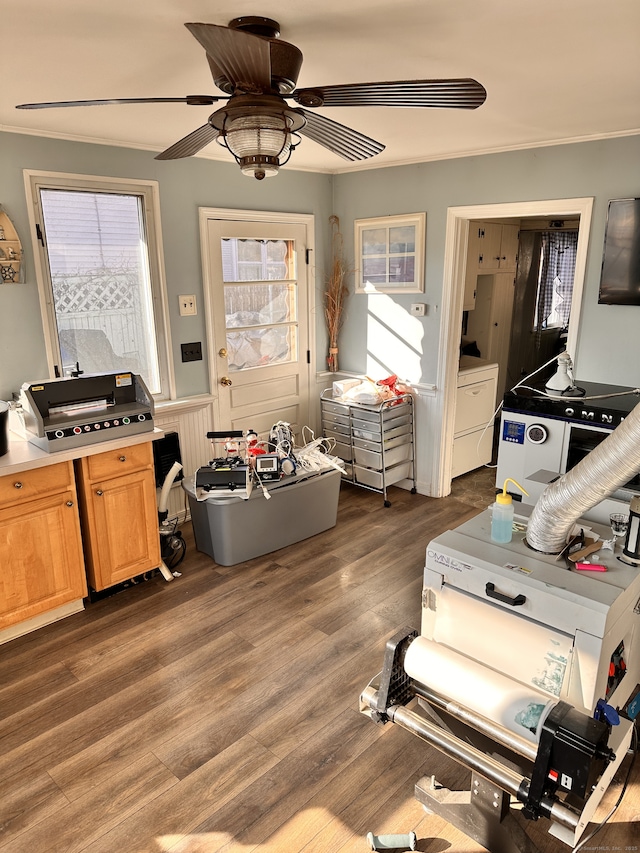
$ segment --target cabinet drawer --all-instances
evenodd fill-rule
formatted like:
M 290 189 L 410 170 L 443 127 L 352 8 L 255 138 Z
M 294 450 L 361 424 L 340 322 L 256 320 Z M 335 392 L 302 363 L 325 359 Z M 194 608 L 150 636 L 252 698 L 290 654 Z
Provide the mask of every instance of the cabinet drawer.
M 485 368 L 478 368 L 461 370 L 458 375 L 457 384 L 458 388 L 480 382 L 490 381 L 497 378 L 498 372 L 498 364 L 490 365 Z
M 331 413 L 341 415 L 348 417 L 350 413 L 349 410 L 349 406 L 345 404 L 330 402 L 323 399 L 321 403 L 323 415 L 326 413 Z
M 492 420 L 495 406 L 496 388 L 495 378 L 482 382 L 477 382 L 457 389 L 456 398 L 455 434 L 463 433 L 476 427 L 482 427 Z
M 355 461 L 357 465 L 377 470 L 379 471 L 383 469 L 383 451 L 377 452 L 363 449 L 359 447 L 355 447 Z M 384 455 L 384 466 L 389 467 L 397 464 L 410 458 L 411 445 L 406 443 L 389 450 L 385 450 Z
M 378 407 L 374 409 L 367 409 L 363 407 L 353 408 L 352 415 L 355 419 L 361 420 L 372 421 L 378 423 L 382 420 L 384 422 L 401 417 L 410 415 L 409 403 L 400 403 L 388 406 L 382 409 Z
M 65 491 L 74 483 L 72 462 L 63 462 L 6 476 L 0 477 L 0 506 L 8 506 L 28 501 L 40 496 L 53 494 Z
M 456 477 L 462 474 L 488 464 L 491 462 L 492 448 L 492 429 L 485 430 L 480 429 L 455 438 L 453 444 L 453 451 L 451 476 Z
M 123 476 L 153 464 L 152 447 L 150 441 L 141 444 L 130 446 L 116 450 L 112 450 L 92 456 L 81 459 L 83 471 L 87 477 L 92 482 L 108 478 Z
M 323 411 L 322 418 L 323 425 L 329 426 L 334 425 L 342 427 L 348 432 L 350 421 L 348 414 L 340 414 L 332 412 Z
M 350 443 L 350 428 L 342 425 L 331 424 L 327 425 L 323 423 L 323 433 L 326 437 L 335 439 L 336 441 Z

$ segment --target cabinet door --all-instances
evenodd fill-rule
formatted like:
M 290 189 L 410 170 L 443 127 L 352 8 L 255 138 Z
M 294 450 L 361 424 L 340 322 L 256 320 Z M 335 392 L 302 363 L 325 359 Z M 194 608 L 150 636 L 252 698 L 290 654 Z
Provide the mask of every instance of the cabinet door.
M 0 509 L 0 553 L 3 557 L 0 571 L 0 630 L 84 597 L 87 593 L 75 491 L 71 489 L 65 492 Z
M 499 267 L 501 271 L 515 271 L 517 267 L 517 263 L 519 239 L 519 225 L 503 225 L 501 238 Z
M 463 303 L 463 311 L 474 310 L 476 300 L 478 269 L 480 233 L 482 223 L 474 221 L 469 222 L 469 232 L 467 250 L 467 257 L 465 275 L 465 281 Z
M 506 374 L 511 333 L 511 322 L 513 307 L 515 283 L 513 273 L 503 273 L 494 276 L 491 324 L 491 335 L 489 355 L 490 360 L 498 363 L 500 367 L 498 381 L 498 393 L 500 399 L 504 394 L 507 378 Z
M 108 587 L 158 567 L 160 563 L 160 552 L 155 487 L 151 469 L 146 468 L 126 476 L 83 484 L 84 502 L 84 520 L 88 531 L 87 544 L 88 557 L 87 568 L 90 585 L 97 591 Z
M 502 225 L 496 223 L 484 222 L 478 223 L 478 270 L 479 274 L 497 271 L 499 268 L 502 230 Z

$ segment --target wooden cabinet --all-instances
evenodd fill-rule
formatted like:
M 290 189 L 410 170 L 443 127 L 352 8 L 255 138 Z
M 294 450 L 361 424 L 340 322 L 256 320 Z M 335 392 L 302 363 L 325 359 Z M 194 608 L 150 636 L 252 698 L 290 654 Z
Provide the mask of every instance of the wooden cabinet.
M 96 592 L 158 567 L 161 563 L 152 446 L 149 442 L 82 458 L 76 462 L 77 481 L 80 494 L 82 519 L 85 532 L 85 555 L 89 584 Z
M 496 386 L 498 374 L 498 364 L 492 364 L 485 360 L 464 355 L 460 361 L 456 399 L 452 469 L 451 476 L 455 477 L 491 462 L 494 426 L 493 422 L 496 397 Z
M 467 325 L 467 337 L 476 342 L 482 357 L 490 362 L 497 362 L 499 369 L 497 392 L 499 397 L 503 396 L 507 380 L 507 373 L 514 295 L 514 273 L 500 273 L 498 274 L 477 276 L 477 285 L 475 310 L 469 315 Z
M 72 462 L 63 462 L 46 467 L 0 477 L 0 553 L 2 557 L 0 572 L 0 630 L 36 617 L 83 598 L 87 593 L 75 482 Z
M 463 305 L 463 310 L 474 310 L 477 291 L 477 276 L 502 272 L 515 272 L 517 266 L 519 231 L 519 226 L 515 224 L 504 224 L 489 222 L 471 221 L 469 229 L 469 236 Z

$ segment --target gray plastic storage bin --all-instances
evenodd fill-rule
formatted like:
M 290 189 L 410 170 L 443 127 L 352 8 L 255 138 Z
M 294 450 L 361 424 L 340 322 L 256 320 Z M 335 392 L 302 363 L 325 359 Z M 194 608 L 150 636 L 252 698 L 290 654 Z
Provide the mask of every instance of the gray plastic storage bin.
M 271 497 L 268 501 L 259 487 L 254 489 L 248 500 L 227 496 L 216 496 L 214 491 L 205 501 L 196 501 L 193 477 L 183 480 L 182 485 L 188 496 L 196 548 L 214 559 L 219 565 L 231 566 L 280 549 L 333 527 L 336 523 L 341 474 L 337 469 L 330 469 L 306 478 L 285 478 L 273 484 L 266 484 Z

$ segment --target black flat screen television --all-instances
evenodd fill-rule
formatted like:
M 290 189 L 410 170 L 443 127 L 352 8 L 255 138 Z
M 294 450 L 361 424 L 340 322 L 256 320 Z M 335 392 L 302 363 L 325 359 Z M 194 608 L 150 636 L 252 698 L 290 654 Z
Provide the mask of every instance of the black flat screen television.
M 609 204 L 605 233 L 601 277 L 598 302 L 602 304 L 640 305 L 640 198 L 610 200 Z

